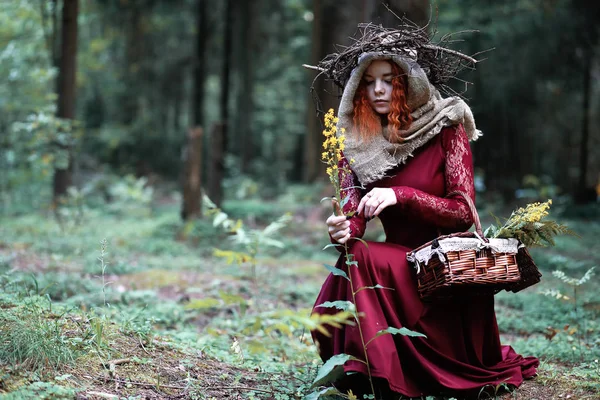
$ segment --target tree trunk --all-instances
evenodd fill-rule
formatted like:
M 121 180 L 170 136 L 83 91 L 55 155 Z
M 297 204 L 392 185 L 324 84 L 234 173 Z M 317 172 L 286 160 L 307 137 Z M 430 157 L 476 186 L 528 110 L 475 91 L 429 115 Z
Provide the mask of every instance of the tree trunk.
M 307 119 L 306 123 L 307 129 L 304 144 L 304 171 L 303 178 L 304 182 L 312 182 L 317 176 L 317 168 L 319 140 L 320 141 L 318 119 L 319 115 L 316 108 L 314 95 L 320 95 L 320 82 L 315 82 L 315 86 L 311 90 L 315 91 L 309 98 L 307 108 Z M 323 5 L 321 0 L 313 0 L 313 22 L 312 29 L 311 64 L 315 65 L 320 61 L 322 52 L 322 9 Z M 315 75 L 314 71 L 307 71 L 308 81 L 312 83 Z
M 201 202 L 201 165 L 202 143 L 202 128 L 196 127 L 189 130 L 188 135 L 188 141 L 184 163 L 183 204 L 181 215 L 182 219 L 186 220 L 202 217 Z
M 584 50 L 583 87 L 582 127 L 579 155 L 579 175 L 576 199 L 578 203 L 584 203 L 592 199 L 593 195 L 587 195 L 588 192 L 594 191 L 588 188 L 587 179 L 589 150 L 588 146 L 589 140 L 589 125 L 591 111 L 590 106 L 592 92 L 591 88 L 592 82 L 592 68 L 594 48 L 590 47 Z
M 211 158 L 210 185 L 209 192 L 211 199 L 217 206 L 221 206 L 223 199 L 223 194 L 222 183 L 225 173 L 225 165 L 224 161 L 228 148 L 228 130 L 229 110 L 228 110 L 230 86 L 230 72 L 233 22 L 233 8 L 231 2 L 237 0 L 225 0 L 225 16 L 223 56 L 223 62 L 221 84 L 220 113 L 220 122 L 215 124 L 211 133 Z
M 209 185 L 208 190 L 210 199 L 219 207 L 222 205 L 223 197 L 223 192 L 222 183 L 225 172 L 225 165 L 224 161 L 225 157 L 225 150 L 227 147 L 227 140 L 223 123 L 216 123 L 213 127 L 211 134 L 210 146 L 211 156 L 211 166 L 209 172 Z
M 74 119 L 75 115 L 76 73 L 77 45 L 77 21 L 79 4 L 79 0 L 64 0 L 62 14 L 61 56 L 60 60 L 58 82 L 58 94 L 57 115 L 59 118 Z M 64 169 L 55 169 L 53 180 L 53 195 L 55 204 L 60 197 L 64 196 L 67 192 L 68 187 L 72 184 L 72 160 L 71 149 L 67 147 L 62 148 L 68 152 L 68 166 Z
M 241 90 L 238 109 L 239 115 L 236 135 L 241 146 L 241 169 L 242 173 L 248 172 L 249 162 L 253 159 L 256 145 L 252 129 L 252 114 L 254 107 L 253 99 L 254 67 L 252 57 L 254 53 L 256 24 L 255 21 L 255 2 L 247 1 L 241 1 L 240 13 L 242 22 L 241 30 L 240 43 L 242 43 L 240 69 Z
M 202 127 L 204 124 L 204 99 L 205 77 L 206 73 L 205 66 L 205 52 L 207 36 L 207 13 L 206 0 L 198 0 L 197 6 L 196 27 L 197 31 L 196 36 L 196 48 L 194 60 L 193 77 L 193 89 L 191 111 L 191 119 L 193 127 Z
M 125 71 L 125 82 L 126 90 L 121 101 L 121 120 L 125 125 L 129 125 L 133 123 L 137 117 L 138 113 L 138 98 L 140 78 L 140 73 L 144 42 L 144 37 L 142 29 L 142 17 L 139 6 L 135 1 L 127 6 L 126 12 L 127 17 L 125 53 L 126 60 Z

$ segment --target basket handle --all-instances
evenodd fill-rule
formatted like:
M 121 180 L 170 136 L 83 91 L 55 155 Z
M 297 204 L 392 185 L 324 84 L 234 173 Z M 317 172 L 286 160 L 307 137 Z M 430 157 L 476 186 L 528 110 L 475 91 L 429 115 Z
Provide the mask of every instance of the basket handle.
M 474 221 L 476 233 L 482 238 L 484 238 L 484 236 L 479 216 L 474 203 L 470 196 L 463 192 L 458 190 L 456 191 L 452 191 L 445 196 L 448 197 L 452 195 L 457 194 L 461 196 L 466 200 L 471 212 Z

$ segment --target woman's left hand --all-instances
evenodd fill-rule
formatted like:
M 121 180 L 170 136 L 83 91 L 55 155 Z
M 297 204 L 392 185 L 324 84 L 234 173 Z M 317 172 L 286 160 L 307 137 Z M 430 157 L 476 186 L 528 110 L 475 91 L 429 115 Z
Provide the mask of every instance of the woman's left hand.
M 365 218 L 370 219 L 379 215 L 386 207 L 397 204 L 396 193 L 390 188 L 374 188 L 366 194 L 361 200 L 357 209 L 357 213 L 364 215 Z

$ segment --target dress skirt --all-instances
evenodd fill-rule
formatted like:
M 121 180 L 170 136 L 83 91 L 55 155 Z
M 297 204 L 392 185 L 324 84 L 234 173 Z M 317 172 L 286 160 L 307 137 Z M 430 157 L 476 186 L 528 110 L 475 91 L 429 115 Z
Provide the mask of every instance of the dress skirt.
M 418 295 L 414 269 L 406 262 L 406 254 L 410 249 L 397 244 L 385 242 L 356 242 L 348 249 L 359 266 L 346 266 L 344 253 L 338 260 L 336 267 L 350 274 L 355 292 L 362 287 L 381 285 L 385 288 L 360 290 L 356 295 L 356 308 L 361 315 L 360 319 L 365 343 L 369 341 L 380 331 L 389 327 L 406 328 L 424 334 L 426 338 L 387 334 L 374 339 L 367 348 L 371 374 L 395 393 L 411 397 L 438 395 L 476 397 L 485 386 L 503 384 L 518 386 L 526 379 L 535 375 L 539 360 L 533 357 L 522 357 L 509 346 L 501 345 L 495 313 L 493 296 L 459 297 L 424 303 Z M 313 338 L 324 361 L 337 354 L 344 353 L 365 360 L 359 329 L 357 325 L 340 328 L 327 327 L 330 337 L 313 330 Z M 313 312 L 334 314 L 340 310 L 318 306 L 325 301 L 353 300 L 349 281 L 342 277 L 329 274 L 317 298 Z M 366 365 L 357 361 L 348 361 L 344 367 L 346 372 L 367 374 Z M 359 379 L 349 379 L 357 383 Z

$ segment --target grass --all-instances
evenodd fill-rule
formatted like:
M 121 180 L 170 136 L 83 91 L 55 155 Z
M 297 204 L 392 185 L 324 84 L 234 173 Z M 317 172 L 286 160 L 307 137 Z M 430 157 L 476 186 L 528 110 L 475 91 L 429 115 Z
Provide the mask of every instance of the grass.
M 336 250 L 319 251 L 328 241 L 323 222 L 328 208 L 317 209 L 318 195 L 303 188 L 292 188 L 303 200 L 292 204 L 294 194 L 267 201 L 228 201 L 223 208 L 233 217 L 242 218 L 250 228 L 260 228 L 287 211 L 293 211 L 294 221 L 277 237 L 286 247 L 262 249 L 258 257 L 256 284 L 250 278 L 250 266 L 230 264 L 213 256 L 213 248 L 236 249 L 227 236 L 207 219 L 186 224 L 179 222 L 177 202 L 163 199 L 160 206 L 137 213 L 106 210 L 97 205 L 86 210 L 78 224 L 66 221 L 61 228 L 51 216 L 38 212 L 0 218 L 0 398 L 68 398 L 95 393 L 131 398 L 184 396 L 193 399 L 222 398 L 224 393 L 241 398 L 299 399 L 306 394 L 320 364 L 308 330 L 298 321 L 307 316 L 327 272 L 321 263 L 335 263 Z M 541 283 L 520 293 L 499 293 L 496 298 L 498 322 L 503 339 L 521 353 L 537 355 L 542 361 L 539 377 L 520 388 L 511 398 L 557 398 L 561 394 L 583 399 L 600 389 L 598 361 L 600 357 L 600 296 L 597 277 L 578 287 L 577 302 L 573 301 L 573 288 L 551 274 L 557 269 L 579 279 L 588 269 L 600 263 L 596 239 L 600 233 L 600 223 L 573 218 L 562 220 L 583 237 L 560 237 L 553 249 L 532 249 L 533 256 L 544 276 Z M 540 293 L 551 288 L 570 297 L 559 300 Z M 104 273 L 99 257 L 101 240 L 107 238 Z M 367 234 L 373 239 L 381 237 L 382 229 L 376 222 Z

